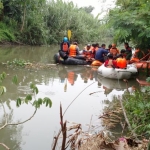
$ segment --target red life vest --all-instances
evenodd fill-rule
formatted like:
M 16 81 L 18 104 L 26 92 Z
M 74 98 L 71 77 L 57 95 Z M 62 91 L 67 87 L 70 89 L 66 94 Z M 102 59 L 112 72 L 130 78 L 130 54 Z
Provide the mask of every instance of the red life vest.
M 68 51 L 68 47 L 69 48 L 67 43 L 65 41 L 62 46 L 63 51 L 66 52 Z
M 91 58 L 92 55 L 92 51 L 90 50 L 83 50 L 83 54 L 88 58 Z

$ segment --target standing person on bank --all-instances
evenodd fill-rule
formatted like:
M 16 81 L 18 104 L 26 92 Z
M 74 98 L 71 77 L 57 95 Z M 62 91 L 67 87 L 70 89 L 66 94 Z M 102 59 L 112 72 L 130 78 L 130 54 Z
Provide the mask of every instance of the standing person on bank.
M 126 59 L 128 62 L 128 64 L 132 56 L 132 49 L 126 41 L 124 44 L 124 45 L 126 52 Z

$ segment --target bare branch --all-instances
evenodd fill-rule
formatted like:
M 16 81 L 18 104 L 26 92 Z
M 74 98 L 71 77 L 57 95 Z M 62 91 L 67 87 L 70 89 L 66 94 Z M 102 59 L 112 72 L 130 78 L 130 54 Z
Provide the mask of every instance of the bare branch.
M 5 149 L 9 150 L 11 149 L 4 144 L 5 143 L 0 143 L 0 145 L 2 145 Z
M 57 137 L 54 137 L 55 141 L 53 146 L 52 149 L 53 150 L 55 150 L 58 139 L 61 133 L 61 128 L 57 135 Z
M 32 119 L 36 113 L 37 112 L 37 108 L 35 108 L 35 110 L 32 116 L 26 120 L 21 122 L 15 123 L 9 123 L 6 125 L 17 125 L 22 124 Z

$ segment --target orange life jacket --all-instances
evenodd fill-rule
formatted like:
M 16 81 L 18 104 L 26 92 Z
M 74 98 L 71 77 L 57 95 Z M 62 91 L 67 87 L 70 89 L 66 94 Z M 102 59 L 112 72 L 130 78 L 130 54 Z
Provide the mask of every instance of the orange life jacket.
M 119 50 L 116 48 L 112 48 L 111 47 L 110 52 L 113 56 L 117 56 L 115 55 L 119 54 Z
M 91 58 L 92 54 L 92 51 L 90 50 L 83 50 L 83 56 L 84 54 L 87 58 Z
M 97 60 L 94 60 L 91 65 L 94 66 L 101 66 L 103 63 Z
M 69 50 L 69 56 L 74 57 L 76 56 L 76 45 L 70 45 Z
M 92 45 L 91 48 L 91 52 L 92 50 L 91 58 L 95 58 L 95 52 L 96 52 L 94 47 Z
M 68 48 L 68 44 L 64 42 L 62 46 L 64 52 L 67 52 L 69 47 Z
M 122 69 L 123 69 L 127 67 L 127 60 L 124 58 L 117 58 L 116 63 L 117 61 L 117 66 Z
M 68 75 L 68 80 L 71 85 L 73 85 L 74 84 L 75 74 L 74 72 L 69 72 Z
M 90 45 L 90 49 L 87 49 L 87 47 L 86 45 L 83 49 L 83 50 L 87 50 L 91 50 L 91 46 Z

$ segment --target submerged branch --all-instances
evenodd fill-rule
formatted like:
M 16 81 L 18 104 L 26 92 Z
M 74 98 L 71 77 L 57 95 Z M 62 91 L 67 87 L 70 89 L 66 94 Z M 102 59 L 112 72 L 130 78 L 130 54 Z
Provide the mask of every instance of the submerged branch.
M 17 125 L 22 124 L 32 119 L 36 113 L 37 112 L 37 108 L 36 108 L 32 116 L 26 120 L 21 122 L 15 123 L 9 123 L 6 125 Z
M 9 150 L 11 149 L 4 144 L 5 143 L 0 143 L 0 145 L 2 145 L 5 149 Z
M 6 127 L 8 123 L 8 121 L 6 111 L 2 100 L 1 99 L 1 104 L 3 108 L 4 111 L 5 123 L 1 128 L 0 126 L 0 130 Z

